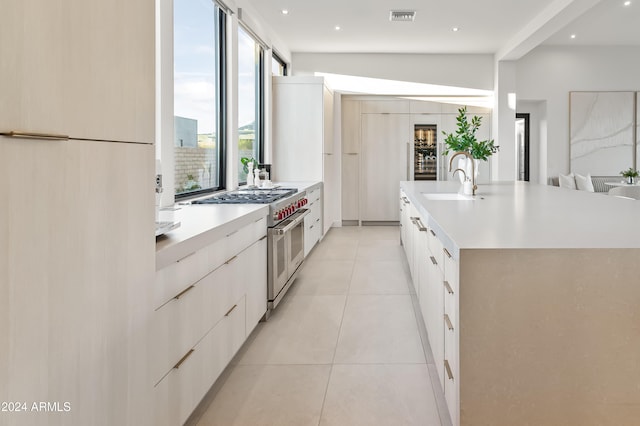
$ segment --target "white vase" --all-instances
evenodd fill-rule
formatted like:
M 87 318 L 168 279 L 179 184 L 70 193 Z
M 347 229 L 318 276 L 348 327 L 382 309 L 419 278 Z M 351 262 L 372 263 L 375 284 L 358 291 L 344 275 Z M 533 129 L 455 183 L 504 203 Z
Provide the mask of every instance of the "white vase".
M 458 176 L 461 184 L 463 184 L 466 176 L 469 176 L 468 172 L 467 163 L 468 157 L 458 158 L 458 164 L 457 168 L 458 168 L 464 171 L 464 173 L 458 172 Z
M 462 169 L 466 173 L 458 173 L 458 178 L 459 176 L 460 183 L 464 183 L 465 176 L 470 179 L 471 179 L 472 170 L 474 174 L 473 177 L 475 182 L 477 179 L 479 168 L 479 159 L 473 159 L 474 164 L 475 168 L 472 167 L 471 159 L 467 157 L 458 159 L 458 168 Z

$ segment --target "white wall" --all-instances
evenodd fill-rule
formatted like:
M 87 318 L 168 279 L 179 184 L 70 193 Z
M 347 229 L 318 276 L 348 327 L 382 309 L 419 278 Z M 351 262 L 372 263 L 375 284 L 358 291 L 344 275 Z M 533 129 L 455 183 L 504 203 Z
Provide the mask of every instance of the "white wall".
M 541 158 L 547 164 L 540 164 L 540 182 L 547 182 L 547 176 L 556 176 L 560 173 L 570 172 L 569 139 L 569 91 L 640 91 L 640 47 L 610 47 L 540 46 L 519 60 L 516 65 L 517 81 L 517 101 L 525 100 L 546 102 L 546 123 L 538 123 L 547 126 L 546 159 L 544 153 L 545 146 L 541 146 Z
M 292 53 L 294 75 L 304 75 L 319 72 L 395 80 L 420 83 L 461 87 L 488 90 L 493 90 L 493 70 L 494 66 L 493 55 L 459 55 L 391 54 L 346 53 Z

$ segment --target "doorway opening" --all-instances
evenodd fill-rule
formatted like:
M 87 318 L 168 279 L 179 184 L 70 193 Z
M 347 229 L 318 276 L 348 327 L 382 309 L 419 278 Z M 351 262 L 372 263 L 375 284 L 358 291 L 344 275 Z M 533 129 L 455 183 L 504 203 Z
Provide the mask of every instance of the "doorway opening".
M 517 151 L 518 177 L 518 181 L 530 181 L 530 134 L 529 129 L 530 113 L 516 113 L 515 128 Z

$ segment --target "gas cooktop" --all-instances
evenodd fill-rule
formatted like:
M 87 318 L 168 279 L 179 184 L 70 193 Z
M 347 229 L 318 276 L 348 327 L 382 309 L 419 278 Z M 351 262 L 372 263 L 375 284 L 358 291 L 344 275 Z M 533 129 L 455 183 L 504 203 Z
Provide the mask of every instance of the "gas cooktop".
M 245 189 L 237 190 L 215 195 L 208 198 L 193 201 L 192 204 L 270 204 L 280 199 L 296 193 L 298 189 L 286 188 L 279 188 L 275 189 Z

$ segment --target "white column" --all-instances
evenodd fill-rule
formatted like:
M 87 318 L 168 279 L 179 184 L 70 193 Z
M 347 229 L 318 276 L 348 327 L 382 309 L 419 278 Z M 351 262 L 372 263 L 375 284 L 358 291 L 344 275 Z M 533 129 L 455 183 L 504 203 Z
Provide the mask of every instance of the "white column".
M 500 148 L 499 152 L 492 157 L 492 181 L 515 181 L 517 177 L 517 153 L 515 135 L 516 81 L 516 67 L 514 61 L 497 61 L 494 70 L 494 107 L 492 118 L 493 137 L 496 143 Z

